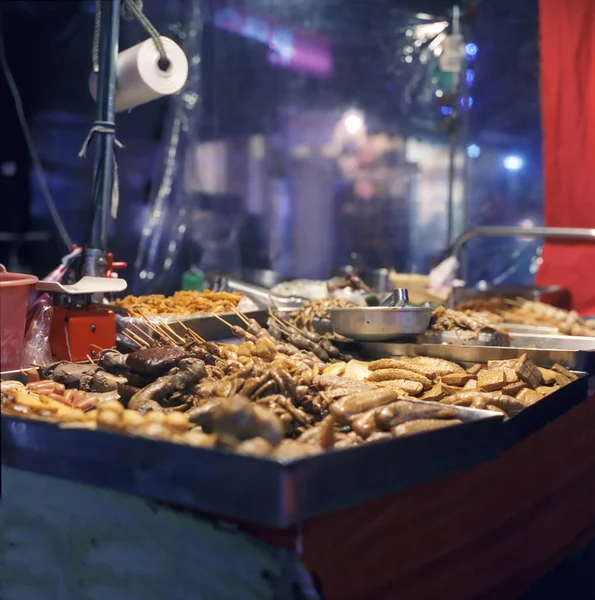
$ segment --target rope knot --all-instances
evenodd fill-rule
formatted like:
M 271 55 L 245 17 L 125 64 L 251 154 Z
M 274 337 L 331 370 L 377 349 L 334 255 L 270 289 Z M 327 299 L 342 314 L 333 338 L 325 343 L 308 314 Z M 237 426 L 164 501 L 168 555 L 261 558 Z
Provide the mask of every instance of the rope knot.
M 143 4 L 143 0 L 123 0 L 121 6 L 121 15 L 123 19 L 127 20 L 131 20 L 137 18 L 138 14 L 142 12 L 144 7 Z

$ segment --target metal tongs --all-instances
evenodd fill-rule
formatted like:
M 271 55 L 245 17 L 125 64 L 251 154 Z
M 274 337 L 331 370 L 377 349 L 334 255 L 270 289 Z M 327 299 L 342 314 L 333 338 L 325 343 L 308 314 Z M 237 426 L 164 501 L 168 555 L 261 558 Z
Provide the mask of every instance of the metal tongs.
M 288 311 L 295 310 L 303 306 L 307 302 L 306 298 L 295 296 L 291 296 L 287 297 L 276 294 L 265 288 L 251 284 L 229 277 L 218 277 L 212 289 L 216 291 L 225 291 L 242 293 L 253 301 L 259 306 L 266 308 L 274 308 L 283 311 Z
M 380 305 L 382 307 L 387 307 L 402 308 L 406 307 L 409 303 L 409 299 L 408 290 L 405 288 L 397 288 L 390 294 L 384 300 Z

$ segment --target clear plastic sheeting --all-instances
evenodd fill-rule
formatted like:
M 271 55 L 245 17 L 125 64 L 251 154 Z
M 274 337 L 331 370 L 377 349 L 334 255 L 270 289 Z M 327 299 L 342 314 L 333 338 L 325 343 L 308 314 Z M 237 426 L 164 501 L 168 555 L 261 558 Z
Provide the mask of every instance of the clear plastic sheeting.
M 542 201 L 539 123 L 528 108 L 538 103 L 538 87 L 530 72 L 538 65 L 525 37 L 536 40 L 536 13 L 511 0 L 468 6 L 459 14 L 449 2 L 394 3 L 390 0 L 249 0 L 217 3 L 186 4 L 187 18 L 180 26 L 181 42 L 190 60 L 190 77 L 185 90 L 173 100 L 164 133 L 165 148 L 144 225 L 132 293 L 169 292 L 180 287 L 182 273 L 196 267 L 207 275 L 228 274 L 248 279 L 248 272 L 271 273 L 270 279 L 325 279 L 349 265 L 363 272 L 386 267 L 402 273 L 426 273 L 448 255 L 450 244 L 466 229 L 485 224 L 540 223 Z M 536 248 L 521 240 L 477 240 L 480 251 L 469 253 L 471 284 L 482 279 L 531 282 Z M 522 47 L 524 60 L 515 60 Z M 510 26 L 516 36 L 505 36 Z
M 155 290 L 164 291 L 179 288 L 180 273 L 177 268 L 191 210 L 184 186 L 184 157 L 189 146 L 197 139 L 201 112 L 201 53 L 203 18 L 200 2 L 185 2 L 185 17 L 171 28 L 188 58 L 189 64 L 188 80 L 181 92 L 173 98 L 164 127 L 164 137 L 163 152 L 155 179 L 148 209 L 142 230 L 138 253 L 135 263 L 135 271 L 132 289 L 135 293 L 145 294 Z

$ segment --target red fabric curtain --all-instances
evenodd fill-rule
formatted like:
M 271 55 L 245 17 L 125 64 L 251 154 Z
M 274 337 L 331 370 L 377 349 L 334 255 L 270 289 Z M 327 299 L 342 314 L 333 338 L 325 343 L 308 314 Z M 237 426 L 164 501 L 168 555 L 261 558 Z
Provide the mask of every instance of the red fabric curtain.
M 544 140 L 545 196 L 545 222 L 546 226 L 595 228 L 595 0 L 539 0 L 540 18 L 542 123 Z M 550 243 L 544 245 L 543 261 L 537 276 L 537 284 L 559 284 L 571 291 L 574 309 L 585 315 L 595 315 L 595 244 L 562 242 Z

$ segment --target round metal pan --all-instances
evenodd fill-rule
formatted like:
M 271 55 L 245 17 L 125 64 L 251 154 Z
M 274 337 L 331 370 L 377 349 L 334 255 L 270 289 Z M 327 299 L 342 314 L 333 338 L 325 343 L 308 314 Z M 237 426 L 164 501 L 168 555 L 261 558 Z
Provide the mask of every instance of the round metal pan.
M 431 308 L 405 306 L 407 307 L 358 307 L 330 309 L 330 318 L 333 329 L 336 334 L 359 341 L 386 341 L 402 336 L 423 334 L 428 327 L 433 312 Z

